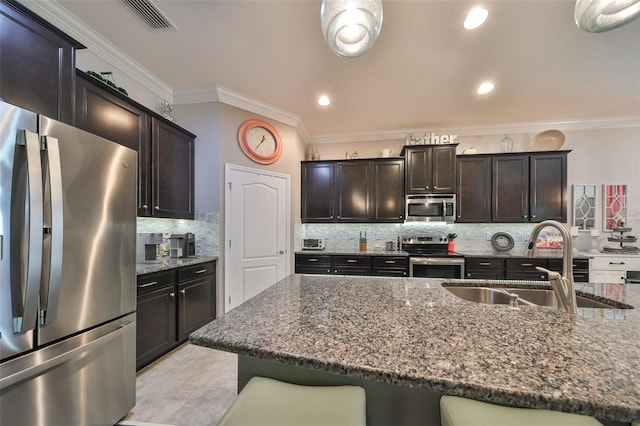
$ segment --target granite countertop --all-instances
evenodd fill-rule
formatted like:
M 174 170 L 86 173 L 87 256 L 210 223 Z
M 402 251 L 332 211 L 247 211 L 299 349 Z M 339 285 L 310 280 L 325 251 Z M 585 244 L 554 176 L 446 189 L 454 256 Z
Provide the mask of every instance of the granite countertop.
M 350 250 L 296 250 L 295 254 L 322 255 L 352 255 L 375 256 L 399 256 L 408 257 L 409 253 L 402 251 L 369 250 L 368 251 Z
M 491 305 L 468 302 L 454 296 L 441 286 L 442 279 L 292 275 L 193 333 L 190 337 L 192 343 L 254 357 L 365 379 L 428 389 L 432 391 L 514 406 L 545 408 L 627 422 L 640 420 L 640 309 L 579 309 L 578 315 L 570 315 L 551 308 L 526 306 L 514 311 L 503 305 Z M 614 299 L 640 308 L 640 285 L 576 283 L 576 290 Z
M 162 258 L 161 263 L 140 263 L 136 264 L 136 271 L 137 275 L 142 275 L 155 272 L 183 267 L 186 266 L 218 260 L 218 256 L 196 256 L 198 257 L 182 258 Z

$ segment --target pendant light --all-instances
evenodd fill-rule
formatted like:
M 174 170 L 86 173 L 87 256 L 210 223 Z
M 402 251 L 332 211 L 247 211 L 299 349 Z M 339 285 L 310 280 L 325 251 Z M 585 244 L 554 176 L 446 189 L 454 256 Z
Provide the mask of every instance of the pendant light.
M 594 33 L 603 32 L 617 28 L 626 24 L 640 17 L 640 0 L 577 0 L 574 15 L 576 24 L 583 30 Z
M 374 44 L 377 39 L 381 29 L 383 15 L 382 0 L 322 0 L 321 11 L 321 26 L 323 35 L 327 43 L 333 52 L 342 57 L 352 58 L 360 56 L 369 50 Z

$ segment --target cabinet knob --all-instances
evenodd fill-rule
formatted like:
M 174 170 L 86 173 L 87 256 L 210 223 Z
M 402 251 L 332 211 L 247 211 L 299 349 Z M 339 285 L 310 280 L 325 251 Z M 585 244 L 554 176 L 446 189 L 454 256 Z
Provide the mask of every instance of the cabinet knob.
M 532 218 L 536 218 L 536 215 L 532 215 Z
M 170 292 L 172 293 L 169 293 L 169 295 L 171 298 L 175 297 L 175 293 L 174 292 Z
M 184 295 L 185 293 L 186 295 L 186 290 L 184 289 L 182 289 L 181 288 L 180 293 Z
M 160 210 L 159 206 L 155 206 L 155 210 L 157 211 Z
M 529 216 L 525 214 L 524 216 L 523 214 L 523 218 L 527 218 Z
M 429 188 L 428 184 L 426 187 L 425 185 L 425 189 L 429 189 Z
M 141 206 L 143 207 L 142 208 L 146 210 L 148 207 L 148 206 L 149 205 L 145 204 Z

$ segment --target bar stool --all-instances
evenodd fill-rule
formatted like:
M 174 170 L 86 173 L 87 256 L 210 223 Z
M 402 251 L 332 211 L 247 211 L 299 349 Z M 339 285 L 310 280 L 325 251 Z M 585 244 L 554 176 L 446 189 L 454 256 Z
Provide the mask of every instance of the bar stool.
M 497 405 L 454 396 L 443 396 L 440 401 L 441 426 L 482 426 L 486 425 L 497 426 L 537 426 L 541 425 L 550 426 L 603 426 L 595 418 L 587 416 L 541 409 L 516 408 Z
M 365 392 L 363 388 L 356 386 L 306 386 L 287 383 L 272 379 L 261 377 L 253 377 L 246 385 L 220 420 L 217 426 L 263 426 L 272 425 L 287 426 L 336 425 L 353 426 L 357 425 L 366 426 L 366 409 Z

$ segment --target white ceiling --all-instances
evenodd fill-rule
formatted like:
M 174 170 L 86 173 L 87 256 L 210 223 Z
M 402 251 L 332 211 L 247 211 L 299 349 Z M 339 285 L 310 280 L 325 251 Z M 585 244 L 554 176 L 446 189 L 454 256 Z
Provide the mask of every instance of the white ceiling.
M 320 31 L 320 0 L 153 0 L 156 5 L 178 28 L 172 31 L 151 31 L 119 0 L 56 0 L 62 6 L 176 92 L 211 88 L 219 85 L 300 117 L 312 138 L 335 135 L 499 125 L 538 122 L 567 122 L 618 119 L 640 119 L 640 19 L 610 32 L 595 34 L 583 32 L 573 23 L 574 0 L 484 1 L 490 15 L 485 25 L 471 32 L 461 26 L 467 12 L 479 2 L 448 0 L 383 0 L 384 16 L 381 34 L 372 50 L 357 59 L 336 57 L 327 47 Z M 496 87 L 492 93 L 481 98 L 474 91 L 483 80 L 494 80 Z M 322 93 L 332 98 L 331 107 L 321 108 L 314 101 Z

